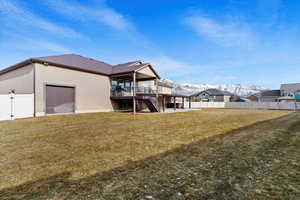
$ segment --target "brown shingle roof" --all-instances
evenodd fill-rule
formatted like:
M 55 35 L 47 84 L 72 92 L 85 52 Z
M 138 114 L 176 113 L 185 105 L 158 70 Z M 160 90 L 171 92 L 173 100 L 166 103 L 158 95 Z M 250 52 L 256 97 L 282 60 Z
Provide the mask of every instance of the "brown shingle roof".
M 139 69 L 145 66 L 147 64 L 144 64 L 140 61 L 134 61 L 132 62 L 131 62 L 123 64 L 116 65 L 112 67 L 111 75 L 112 74 L 118 74 L 122 73 L 131 72 Z
M 109 75 L 111 71 L 112 67 L 112 65 L 99 61 L 89 58 L 74 54 L 67 54 L 65 55 L 44 57 L 34 58 L 34 60 L 42 62 L 47 62 L 50 64 L 57 64 L 67 66 L 69 66 L 75 69 L 82 70 L 86 70 L 92 72 L 98 73 L 105 74 Z
M 52 65 L 71 69 L 76 70 L 94 73 L 108 75 L 132 72 L 149 65 L 154 72 L 156 73 L 149 64 L 144 64 L 140 61 L 135 61 L 123 64 L 113 66 L 104 62 L 100 61 L 74 54 L 67 54 L 63 55 L 31 58 L 26 60 L 22 62 L 10 67 L 0 71 L 0 75 L 16 69 L 24 66 L 31 63 L 40 63 Z
M 233 95 L 233 94 L 227 91 L 225 91 L 217 89 L 211 88 L 212 89 L 208 89 L 197 93 L 192 95 L 193 96 L 198 96 L 202 93 L 206 93 L 213 96 L 229 96 Z
M 269 96 L 280 96 L 280 90 L 266 90 L 261 92 L 258 94 L 262 97 L 263 95 L 264 97 Z

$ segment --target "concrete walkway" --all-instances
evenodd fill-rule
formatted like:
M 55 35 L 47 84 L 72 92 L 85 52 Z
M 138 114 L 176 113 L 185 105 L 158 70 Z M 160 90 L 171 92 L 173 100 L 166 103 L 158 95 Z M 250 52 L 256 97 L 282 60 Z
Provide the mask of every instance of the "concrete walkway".
M 194 108 L 191 109 L 187 108 L 183 109 L 179 108 L 175 110 L 172 108 L 168 108 L 164 110 L 166 111 L 164 112 L 160 112 L 163 113 L 169 113 L 182 112 L 186 112 L 190 111 L 201 110 L 200 108 L 196 109 L 195 108 L 193 109 Z

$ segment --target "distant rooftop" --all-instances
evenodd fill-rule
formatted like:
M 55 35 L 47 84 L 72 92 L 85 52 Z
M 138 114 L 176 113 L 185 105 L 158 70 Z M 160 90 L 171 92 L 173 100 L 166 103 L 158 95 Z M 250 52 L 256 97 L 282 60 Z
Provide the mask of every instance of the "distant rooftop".
M 191 96 L 199 96 L 200 94 L 205 92 L 206 93 L 212 96 L 218 96 L 229 95 L 227 96 L 233 95 L 233 94 L 227 91 L 225 91 L 217 89 L 208 89 L 197 93 Z
M 280 96 L 280 90 L 265 90 L 267 91 L 263 91 L 258 94 L 261 96 Z
M 300 92 L 300 83 L 290 83 L 286 84 L 281 84 L 281 85 L 280 89 L 283 90 L 299 90 Z

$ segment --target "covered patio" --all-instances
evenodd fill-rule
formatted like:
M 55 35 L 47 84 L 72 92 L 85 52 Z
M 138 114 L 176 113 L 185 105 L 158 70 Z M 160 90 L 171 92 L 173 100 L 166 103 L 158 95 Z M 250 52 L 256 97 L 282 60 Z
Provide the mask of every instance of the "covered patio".
M 169 95 L 164 95 L 163 98 L 163 102 L 165 102 L 163 108 L 163 112 L 168 109 L 178 110 L 187 109 L 191 109 L 192 96 L 191 98 L 191 96 L 176 94 L 171 94 Z M 186 104 L 188 101 L 188 106 L 185 106 L 185 102 Z

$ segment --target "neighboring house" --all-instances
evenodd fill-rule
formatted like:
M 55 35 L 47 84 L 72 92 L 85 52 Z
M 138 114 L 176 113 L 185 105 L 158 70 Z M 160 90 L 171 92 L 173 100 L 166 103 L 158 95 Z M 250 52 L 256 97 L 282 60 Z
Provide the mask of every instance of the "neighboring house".
M 280 96 L 280 90 L 266 90 L 264 91 L 263 91 L 257 94 L 258 100 L 260 102 L 277 102 L 277 100 Z
M 250 101 L 254 102 L 258 102 L 259 101 L 258 94 L 253 94 L 245 98 L 248 99 Z
M 280 97 L 276 100 L 279 102 L 294 102 L 297 100 L 293 97 L 289 96 L 282 96 L 284 97 Z
M 281 89 L 281 96 L 284 97 L 291 97 L 295 99 L 293 100 L 300 101 L 300 83 L 292 83 L 290 84 L 281 84 L 280 91 Z M 289 98 L 287 99 L 292 99 L 290 98 Z M 284 99 L 283 97 L 282 99 Z M 286 98 L 285 100 L 287 100 Z
M 233 102 L 250 102 L 250 100 L 246 98 L 241 97 L 237 95 L 233 95 L 232 97 L 231 95 L 230 101 Z
M 296 93 L 294 97 L 296 100 L 296 101 L 300 102 L 300 91 Z
M 213 102 L 230 102 L 230 101 L 233 96 L 233 94 L 229 92 L 220 90 L 218 89 L 207 89 L 207 90 L 197 93 L 193 95 L 192 96 L 195 102 L 196 101 Z
M 290 84 L 282 84 L 280 88 L 280 90 L 269 90 L 261 91 L 261 92 L 247 97 L 247 99 L 250 99 L 251 101 L 270 102 L 286 102 L 295 101 L 300 101 L 300 83 L 294 83 Z
M 13 91 L 17 94 L 34 94 L 34 116 L 41 116 L 46 114 L 65 113 L 100 112 L 106 111 L 123 110 L 138 111 L 146 106 L 150 111 L 156 112 L 164 109 L 167 104 L 166 100 L 171 94 L 171 87 L 159 83 L 160 77 L 150 64 L 145 64 L 140 61 L 136 61 L 113 66 L 109 64 L 89 58 L 73 54 L 66 55 L 32 58 L 0 71 L 0 94 L 7 94 Z
M 250 99 L 239 97 L 241 98 L 235 99 L 230 100 L 233 102 L 251 102 L 251 100 L 248 100 Z

